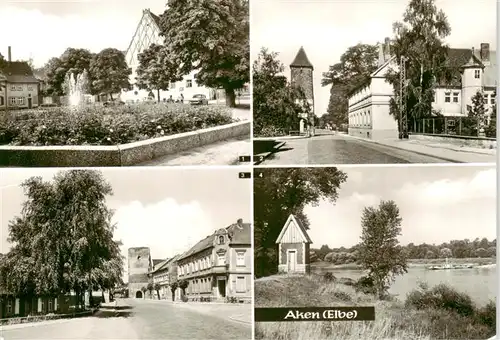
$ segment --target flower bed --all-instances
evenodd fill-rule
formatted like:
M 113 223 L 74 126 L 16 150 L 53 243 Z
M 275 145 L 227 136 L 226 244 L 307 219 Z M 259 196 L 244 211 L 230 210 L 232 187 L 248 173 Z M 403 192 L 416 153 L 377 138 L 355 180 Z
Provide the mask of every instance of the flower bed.
M 232 123 L 231 111 L 225 107 L 215 106 L 196 107 L 187 105 L 175 104 L 145 104 L 141 105 L 129 105 L 109 107 L 95 106 L 87 106 L 76 108 L 64 107 L 45 109 L 11 112 L 0 121 L 0 145 L 29 146 L 86 145 L 116 145 L 198 130 Z

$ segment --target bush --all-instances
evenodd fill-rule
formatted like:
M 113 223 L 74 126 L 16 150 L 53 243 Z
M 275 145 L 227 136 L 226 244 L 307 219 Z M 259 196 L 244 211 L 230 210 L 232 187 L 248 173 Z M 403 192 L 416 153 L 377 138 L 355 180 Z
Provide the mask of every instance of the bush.
M 12 112 L 0 122 L 0 144 L 40 146 L 47 145 L 115 145 L 202 129 L 227 124 L 234 122 L 228 109 L 220 106 L 198 107 L 174 104 L 156 104 L 154 105 L 139 105 L 108 107 L 89 106 L 73 109 L 66 107 L 61 107 L 48 109 L 32 110 L 28 112 Z
M 496 305 L 494 301 L 490 301 L 485 307 L 481 308 L 478 310 L 476 315 L 477 319 L 480 323 L 489 327 L 492 329 L 496 329 Z
M 181 301 L 184 302 L 188 302 L 188 300 L 187 296 L 183 294 L 182 296 L 181 294 Z
M 324 274 L 324 277 L 325 281 L 332 281 L 332 282 L 336 281 L 336 277 L 330 272 L 328 272 Z

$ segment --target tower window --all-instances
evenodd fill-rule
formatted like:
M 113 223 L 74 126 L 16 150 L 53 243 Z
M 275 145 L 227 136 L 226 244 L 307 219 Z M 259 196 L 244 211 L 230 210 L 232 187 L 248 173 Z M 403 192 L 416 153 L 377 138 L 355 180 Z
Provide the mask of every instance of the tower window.
M 474 73 L 475 79 L 480 79 L 480 70 L 475 70 Z
M 218 244 L 220 245 L 224 244 L 224 235 L 223 237 L 222 235 L 218 237 Z

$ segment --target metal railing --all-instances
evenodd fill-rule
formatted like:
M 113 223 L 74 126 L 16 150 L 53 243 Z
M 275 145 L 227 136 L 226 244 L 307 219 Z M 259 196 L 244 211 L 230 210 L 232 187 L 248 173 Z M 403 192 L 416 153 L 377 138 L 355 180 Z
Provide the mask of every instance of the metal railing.
M 413 126 L 410 126 L 410 132 L 419 134 L 448 135 L 456 136 L 477 137 L 496 138 L 496 118 L 493 118 L 481 120 L 476 118 L 464 117 L 436 117 L 434 118 L 427 118 L 419 120 L 413 122 Z

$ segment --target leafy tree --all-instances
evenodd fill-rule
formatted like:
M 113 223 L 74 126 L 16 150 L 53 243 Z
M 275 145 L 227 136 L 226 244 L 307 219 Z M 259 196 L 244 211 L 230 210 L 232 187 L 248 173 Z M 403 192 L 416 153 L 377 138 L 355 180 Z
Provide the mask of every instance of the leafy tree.
M 327 168 L 290 168 L 256 169 L 254 187 L 254 222 L 255 276 L 260 277 L 277 273 L 277 255 L 275 242 L 286 220 L 290 214 L 294 214 L 308 229 L 309 223 L 304 212 L 304 208 L 310 204 L 316 204 L 322 199 L 327 199 L 334 203 L 337 198 L 340 185 L 346 181 L 348 175 L 334 167 Z
M 6 66 L 7 62 L 2 54 L 0 52 L 0 70 L 1 70 Z
M 480 127 L 485 123 L 486 115 L 486 103 L 482 91 L 478 90 L 471 98 L 471 105 L 467 105 L 467 109 L 468 119 L 462 119 L 462 125 L 463 129 L 469 133 L 467 134 L 479 135 L 480 131 Z
M 172 295 L 172 301 L 175 301 L 175 292 L 179 286 L 177 282 L 174 282 L 170 284 L 170 287 Z
M 90 72 L 92 80 L 92 86 L 94 90 L 94 94 L 108 94 L 113 101 L 113 94 L 119 93 L 122 90 L 126 90 L 130 89 L 129 77 L 132 72 L 126 63 L 125 56 L 123 52 L 113 48 L 107 48 L 98 53 L 92 60 L 90 64 Z
M 179 72 L 181 76 L 197 69 L 196 81 L 200 84 L 214 88 L 224 88 L 226 95 L 226 104 L 231 107 L 235 107 L 235 90 L 240 89 L 249 81 L 250 74 L 249 57 L 249 7 L 248 0 L 221 0 L 217 1 L 205 0 L 201 1 L 169 0 L 167 4 L 167 8 L 161 18 L 161 34 L 164 38 L 166 47 L 174 65 L 180 65 Z
M 141 290 L 143 294 L 143 299 L 145 299 L 146 294 L 145 294 L 148 289 L 146 288 L 148 287 L 143 287 L 145 286 L 141 287 Z
M 442 248 L 439 253 L 441 258 L 449 258 L 453 256 L 453 255 L 452 251 L 448 248 Z
M 181 288 L 183 296 L 184 294 L 185 296 L 185 291 L 189 284 L 189 281 L 185 280 L 182 280 L 178 282 L 178 287 Z
M 406 60 L 407 95 L 405 99 L 408 119 L 408 126 L 412 126 L 416 120 L 436 115 L 432 110 L 432 103 L 434 96 L 434 88 L 438 82 L 450 84 L 461 80 L 452 78 L 455 70 L 451 69 L 448 63 L 448 47 L 443 40 L 452 32 L 445 13 L 437 8 L 434 0 L 410 0 L 401 22 L 393 23 L 395 38 L 391 46 L 391 50 L 398 64 L 402 55 Z M 387 81 L 393 86 L 394 96 L 390 102 L 390 112 L 399 123 L 400 74 L 399 70 L 389 70 L 386 76 Z
M 329 105 L 327 110 L 330 120 L 337 126 L 348 123 L 348 98 L 350 93 L 355 89 L 359 87 L 370 79 L 370 74 L 374 72 L 377 68 L 378 54 L 377 46 L 360 43 L 347 49 L 342 55 L 339 62 L 329 67 L 329 71 L 323 73 L 322 86 L 326 86 L 331 85 Z
M 43 68 L 46 70 L 46 82 L 48 86 L 47 93 L 50 95 L 56 95 L 61 96 L 67 94 L 64 90 L 63 86 L 67 72 L 75 76 L 82 73 L 90 68 L 91 61 L 94 57 L 94 54 L 85 49 L 68 48 L 60 57 L 50 59 Z
M 99 172 L 91 170 L 72 170 L 58 173 L 52 182 L 43 182 L 40 177 L 32 177 L 23 183 L 27 199 L 24 203 L 20 216 L 15 217 L 9 224 L 9 241 L 14 245 L 0 265 L 0 276 L 6 289 L 17 295 L 31 296 L 36 295 L 56 295 L 75 291 L 78 304 L 82 304 L 83 293 L 94 288 L 105 290 L 110 289 L 120 282 L 123 270 L 123 259 L 119 250 L 120 243 L 113 240 L 115 226 L 111 224 L 112 211 L 108 209 L 105 203 L 105 197 L 112 194 L 112 189 Z
M 434 259 L 436 258 L 436 254 L 431 250 L 428 250 L 425 256 L 426 259 Z
M 359 262 L 365 270 L 368 270 L 368 276 L 373 280 L 375 288 L 379 297 L 382 298 L 386 295 L 391 283 L 394 281 L 396 275 L 401 275 L 407 272 L 407 265 L 402 248 L 399 244 L 397 237 L 401 234 L 401 227 L 402 219 L 399 213 L 399 209 L 394 201 L 381 201 L 378 207 L 368 207 L 364 208 L 361 219 L 362 227 L 362 233 L 359 251 Z
M 159 292 L 161 288 L 160 284 L 159 283 L 155 283 L 154 285 L 154 289 L 157 293 L 158 300 L 162 299 L 160 297 L 160 292 Z
M 283 74 L 284 66 L 277 58 L 278 54 L 263 48 L 253 66 L 253 89 L 252 93 L 254 125 L 254 135 L 258 136 L 265 135 L 281 135 L 288 134 L 288 131 L 296 129 L 300 120 L 300 113 L 304 111 L 304 107 L 300 103 L 307 103 L 304 94 L 299 89 L 293 88 L 286 78 Z
M 159 103 L 161 101 L 160 94 L 160 90 L 167 91 L 171 82 L 183 79 L 177 75 L 177 66 L 172 63 L 165 49 L 160 45 L 152 44 L 150 47 L 139 54 L 138 58 L 140 66 L 137 69 L 137 76 L 136 80 L 139 88 L 149 90 L 157 90 L 157 99 Z
M 152 282 L 149 282 L 147 285 L 147 289 L 149 293 L 150 298 L 152 298 L 152 293 L 154 289 L 154 286 Z

